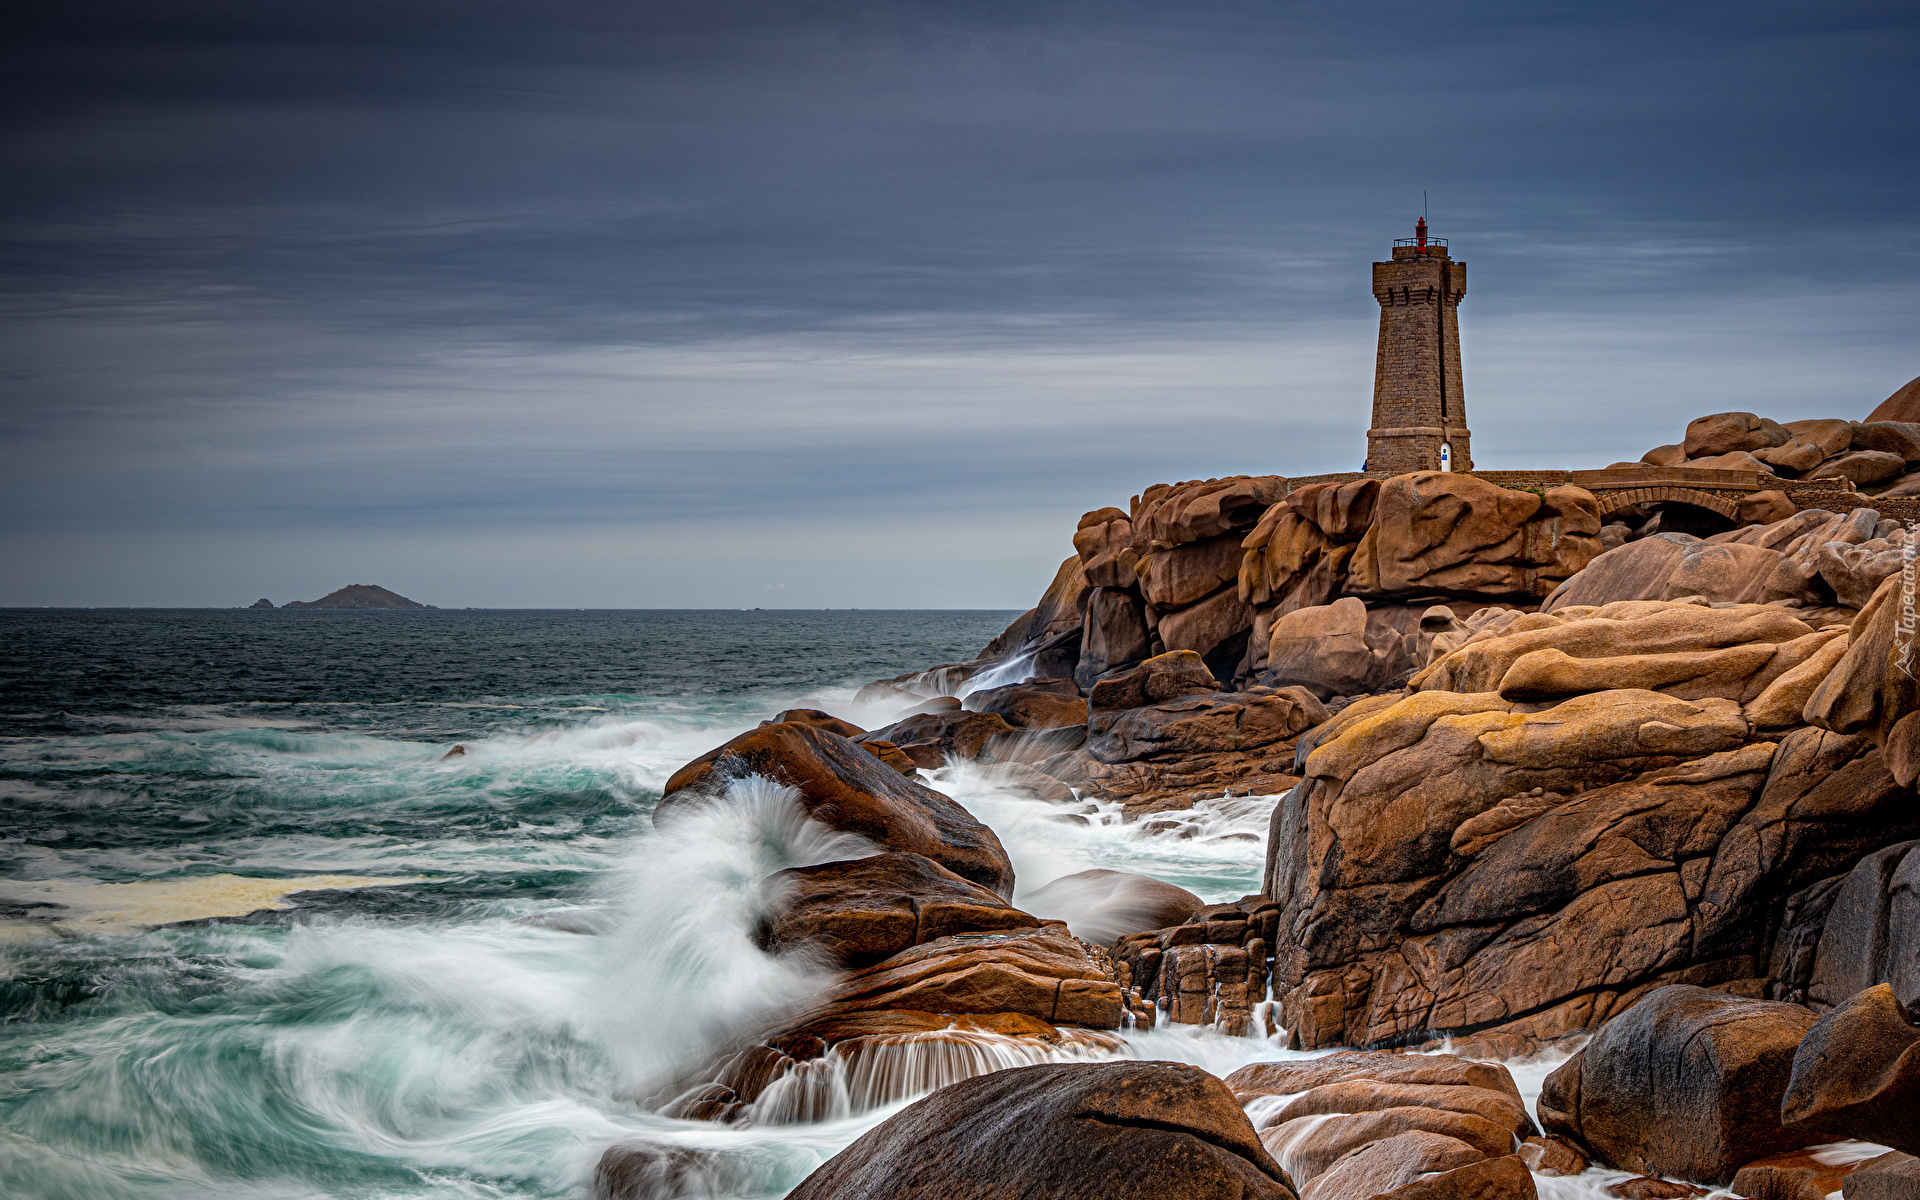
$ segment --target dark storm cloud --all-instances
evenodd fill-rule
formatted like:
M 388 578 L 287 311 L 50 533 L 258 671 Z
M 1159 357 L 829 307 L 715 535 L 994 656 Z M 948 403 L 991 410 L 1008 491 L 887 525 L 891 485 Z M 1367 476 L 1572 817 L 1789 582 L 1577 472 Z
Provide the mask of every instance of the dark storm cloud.
M 1066 544 L 1036 547 L 1017 592 L 968 591 L 994 551 L 959 528 L 1053 530 L 1160 477 L 1351 468 L 1364 426 L 1373 331 L 1365 268 L 1433 192 L 1436 224 L 1470 263 L 1468 400 L 1487 465 L 1600 465 L 1674 436 L 1687 415 L 1738 406 L 1782 417 L 1860 413 L 1915 371 L 1920 292 L 1908 230 L 1916 179 L 1916 19 L 1908 5 L 295 4 L 51 5 L 20 20 L 0 52 L 0 274 L 0 415 L 16 573 L 0 602 L 139 601 L 143 581 L 115 576 L 115 546 L 199 546 L 167 595 L 218 603 L 273 539 L 338 546 L 330 571 L 412 539 L 429 583 L 475 585 L 430 548 L 492 536 L 652 554 L 623 582 L 591 574 L 591 603 L 753 603 L 662 566 L 724 542 L 751 558 L 768 527 L 796 516 L 888 531 L 813 585 L 834 603 L 1022 603 Z M 466 602 L 567 601 L 567 565 L 530 558 Z M 905 580 L 903 561 L 952 572 L 935 590 Z M 553 582 L 540 596 L 505 580 L 530 570 Z

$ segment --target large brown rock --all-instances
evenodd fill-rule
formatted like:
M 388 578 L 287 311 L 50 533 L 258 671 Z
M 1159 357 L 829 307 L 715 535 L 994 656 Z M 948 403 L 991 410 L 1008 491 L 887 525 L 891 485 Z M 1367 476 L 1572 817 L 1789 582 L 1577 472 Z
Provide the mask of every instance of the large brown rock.
M 908 780 L 844 737 L 808 726 L 784 723 L 754 729 L 684 766 L 670 778 L 652 818 L 658 824 L 701 805 L 716 803 L 731 781 L 757 775 L 796 789 L 801 810 L 830 828 L 859 834 L 887 848 L 921 854 L 962 877 L 1009 897 L 1014 883 L 1012 865 L 995 834 L 946 796 Z
M 1900 719 L 1920 706 L 1920 638 L 1902 625 L 1901 575 L 1889 575 L 1852 623 L 1849 649 L 1805 704 L 1804 717 L 1809 723 L 1840 733 L 1869 732 L 1882 742 Z
M 1599 501 L 1578 488 L 1554 488 L 1546 496 L 1499 487 L 1473 476 L 1439 472 L 1421 472 L 1385 480 L 1377 498 L 1372 524 L 1349 563 L 1345 590 L 1351 595 L 1384 597 L 1439 593 L 1460 595 L 1544 597 L 1599 553 Z
M 1920 422 L 1920 378 L 1916 378 L 1898 389 L 1872 411 L 1867 418 L 1867 423 L 1886 422 Z
M 1843 1200 L 1920 1200 L 1920 1159 L 1908 1154 L 1896 1152 L 1876 1158 L 1848 1173 L 1842 1183 Z
M 1920 423 L 1908 421 L 1877 421 L 1850 425 L 1851 442 L 1853 450 L 1885 453 L 1901 459 L 1905 463 L 1920 462 Z
M 1279 611 L 1331 602 L 1344 582 L 1347 562 L 1371 523 L 1380 483 L 1372 478 L 1349 482 L 1308 485 L 1288 495 L 1284 503 L 1271 507 L 1244 540 L 1239 596 L 1259 609 L 1272 605 Z
M 954 934 L 1039 928 L 1041 921 L 1007 904 L 998 894 L 966 880 L 919 854 L 891 852 L 871 857 L 782 870 L 767 880 L 764 888 L 774 902 L 756 933 L 761 948 L 782 953 L 805 947 L 835 965 L 856 968 L 872 965 L 912 946 Z
M 1783 1127 L 1779 1115 L 1796 1048 L 1814 1022 L 1814 1014 L 1800 1006 L 1741 998 L 1692 986 L 1676 985 L 1657 989 L 1600 1030 L 1591 1043 L 1547 1077 L 1538 1106 L 1543 1127 L 1583 1144 L 1597 1160 L 1615 1168 L 1710 1183 L 1727 1184 L 1743 1164 L 1819 1140 Z
M 887 1200 L 910 1197 L 993 1200 L 1014 1195 L 1089 1200 L 1160 1200 L 1171 1195 L 1200 1200 L 1295 1200 L 1290 1180 L 1265 1150 L 1224 1084 L 1195 1067 L 1163 1062 L 1113 1062 L 1018 1067 L 953 1084 L 914 1104 L 866 1134 L 824 1164 L 789 1194 L 792 1200 Z
M 1447 1137 L 1471 1147 L 1485 1157 L 1500 1157 L 1511 1153 L 1515 1134 L 1509 1129 L 1481 1117 L 1422 1105 L 1396 1107 L 1360 1113 L 1325 1115 L 1262 1128 L 1261 1142 L 1295 1181 L 1303 1187 L 1328 1170 L 1344 1155 L 1384 1139 L 1415 1130 Z
M 1836 633 L 1818 633 L 1794 617 L 1792 610 L 1763 605 L 1712 608 L 1688 603 L 1629 601 L 1588 609 L 1570 607 L 1513 622 L 1504 634 L 1475 639 L 1434 662 L 1408 683 L 1414 691 L 1496 692 L 1513 699 L 1535 699 L 1615 688 L 1638 688 L 1695 700 L 1713 696 L 1745 702 L 1758 696 L 1777 676 L 1813 657 Z
M 1230 585 L 1186 608 L 1160 613 L 1155 630 L 1167 652 L 1190 651 L 1198 653 L 1216 675 L 1231 678 L 1244 653 L 1254 618 L 1253 610 L 1240 599 L 1235 588 Z
M 1268 509 L 1287 494 L 1287 481 L 1279 476 L 1241 477 L 1150 486 L 1141 494 L 1132 514 L 1134 545 L 1143 555 L 1156 549 L 1193 543 L 1233 532 L 1251 529 Z
M 1765 987 L 1773 905 L 1794 892 L 1841 872 L 1880 846 L 1920 834 L 1920 818 L 1867 739 L 1802 728 L 1773 743 L 1746 744 L 1752 733 L 1732 700 L 1687 701 L 1626 689 L 1579 696 L 1538 712 L 1490 693 L 1420 692 L 1350 718 L 1347 710 L 1312 734 L 1301 783 L 1276 806 L 1269 833 L 1266 890 L 1282 907 L 1272 979 L 1284 1023 L 1300 1048 L 1398 1043 L 1448 1030 L 1546 1038 L 1592 1028 L 1662 983 L 1742 984 L 1749 992 Z
M 1294 1095 L 1327 1085 L 1357 1081 L 1385 1084 L 1478 1088 L 1504 1094 L 1517 1103 L 1522 1098 L 1506 1066 L 1474 1061 L 1450 1054 L 1410 1055 L 1390 1052 L 1342 1051 L 1310 1059 L 1249 1064 L 1226 1076 L 1226 1083 L 1243 1099 L 1263 1095 Z
M 1173 609 L 1190 605 L 1237 581 L 1242 557 L 1241 534 L 1231 533 L 1216 537 L 1148 552 L 1142 557 L 1141 582 L 1143 595 L 1151 603 L 1164 609 Z
M 1089 718 L 1086 748 L 1091 755 L 1103 763 L 1121 763 L 1168 755 L 1193 755 L 1221 751 L 1248 752 L 1292 738 L 1326 718 L 1326 708 L 1304 688 L 1293 687 L 1265 693 L 1225 693 L 1196 695 L 1125 710 L 1096 709 Z
M 1828 459 L 1844 453 L 1852 446 L 1852 430 L 1849 422 L 1835 418 L 1788 422 L 1784 427 L 1789 435 L 1788 441 L 1778 446 L 1753 451 L 1755 457 L 1771 466 L 1781 468 L 1796 474 L 1804 474 Z
M 1381 691 L 1407 664 L 1403 661 L 1401 637 L 1369 630 L 1368 610 L 1361 600 L 1348 596 L 1329 605 L 1294 609 L 1272 621 L 1262 681 L 1275 687 L 1302 686 L 1322 699 Z
M 1035 930 L 951 935 L 917 945 L 851 975 L 835 986 L 808 1020 L 813 1021 L 884 1010 L 899 1010 L 954 1014 L 1020 1013 L 1051 1023 L 1110 1029 L 1120 1026 L 1123 1009 L 1120 989 L 1111 977 L 1061 925 L 1049 924 Z
M 1044 730 L 1086 724 L 1087 706 L 1073 681 L 1063 679 L 1035 680 L 971 692 L 963 702 L 968 710 L 1000 715 L 1008 724 L 1016 728 Z
M 1894 1153 L 1881 1154 L 1871 1159 L 1834 1163 L 1828 1151 L 1802 1150 L 1756 1160 L 1742 1167 L 1730 1185 L 1732 1192 L 1749 1200 L 1823 1200 L 1837 1192 L 1845 1194 L 1846 1179 L 1857 1170 L 1867 1168 L 1881 1160 L 1902 1157 Z
M 1136 584 L 1135 566 L 1137 556 L 1132 549 L 1132 526 L 1128 513 L 1116 508 L 1106 508 L 1084 514 L 1073 538 L 1073 544 L 1081 561 L 1084 574 L 1090 587 L 1132 587 Z
M 884 741 L 896 747 L 922 769 L 933 770 L 943 766 L 947 760 L 976 761 L 988 756 L 988 746 L 996 739 L 1013 733 L 1014 727 L 998 713 L 966 711 L 956 707 L 937 712 L 915 714 L 864 735 L 862 742 Z
M 1792 1062 L 1792 1074 L 1781 1105 L 1781 1117 L 1788 1129 L 1840 1139 L 1853 1138 L 1884 1145 L 1911 1154 L 1920 1154 L 1920 1029 L 1887 983 L 1866 989 L 1821 1017 L 1801 1042 Z
M 1107 945 L 1127 934 L 1185 923 L 1204 903 L 1188 890 L 1144 875 L 1101 868 L 1095 868 L 1054 879 L 1026 896 L 1024 902 L 1038 917 L 1065 921 L 1073 935 L 1094 945 Z
M 1913 948 L 1920 945 L 1920 853 L 1920 842 L 1902 841 L 1862 856 L 1836 887 L 1820 934 L 1806 992 L 1809 1003 L 1822 1008 L 1841 1005 L 1879 984 L 1890 984 L 1900 1003 L 1920 1003 L 1920 961 Z
M 1189 696 L 1221 692 L 1221 685 L 1196 652 L 1176 651 L 1156 656 L 1123 673 L 1101 680 L 1089 693 L 1089 707 L 1094 711 L 1136 708 Z
M 1147 625 L 1144 604 L 1135 592 L 1108 586 L 1095 587 L 1090 596 L 1080 656 L 1074 680 L 1082 690 L 1090 690 L 1099 679 L 1113 672 L 1126 669 L 1143 661 L 1151 655 L 1152 634 Z
M 1901 455 L 1877 450 L 1855 450 L 1829 460 L 1808 474 L 1808 479 L 1844 479 L 1858 485 L 1874 484 L 1901 475 L 1906 471 L 1906 461 Z
M 1529 1200 L 1537 1194 L 1531 1175 L 1516 1156 L 1491 1158 L 1457 1139 L 1421 1130 L 1409 1130 L 1353 1150 L 1300 1190 L 1302 1200 L 1369 1200 L 1373 1197 L 1392 1197 L 1396 1200 Z
M 1792 437 L 1789 431 L 1770 419 L 1761 418 L 1752 413 L 1730 412 L 1697 418 L 1689 423 L 1681 446 L 1686 458 L 1691 459 L 1742 451 L 1755 451 L 1784 444 Z

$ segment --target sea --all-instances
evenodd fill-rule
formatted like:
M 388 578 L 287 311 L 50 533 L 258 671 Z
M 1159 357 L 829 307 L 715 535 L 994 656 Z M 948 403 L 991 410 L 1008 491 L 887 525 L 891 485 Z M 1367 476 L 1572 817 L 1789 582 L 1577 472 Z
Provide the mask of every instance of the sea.
M 831 974 L 752 945 L 763 877 L 779 868 L 869 852 L 805 820 L 777 788 L 743 788 L 696 820 L 652 825 L 663 784 L 680 765 L 789 707 L 816 707 L 871 728 L 895 715 L 855 704 L 862 683 L 973 656 L 1017 614 L 997 611 L 0 610 L 0 1194 L 12 1199 L 586 1197 L 606 1148 L 633 1141 L 687 1148 L 705 1165 L 682 1183 L 686 1195 L 773 1198 L 926 1089 L 839 1098 L 819 1120 L 725 1125 L 669 1119 L 652 1112 L 661 1086 L 828 987 Z M 1016 902 L 1050 880 L 1095 866 L 1147 873 L 1221 902 L 1258 890 L 1271 797 L 1240 798 L 1172 815 L 1151 834 L 1100 802 L 1044 803 L 974 764 L 948 764 L 928 779 L 996 830 L 1017 868 Z M 1288 1057 L 1283 1038 L 1182 1027 L 1126 1032 L 1124 1054 L 1190 1062 L 1222 1074 L 1248 1061 Z M 1551 1062 L 1518 1069 L 1530 1093 Z

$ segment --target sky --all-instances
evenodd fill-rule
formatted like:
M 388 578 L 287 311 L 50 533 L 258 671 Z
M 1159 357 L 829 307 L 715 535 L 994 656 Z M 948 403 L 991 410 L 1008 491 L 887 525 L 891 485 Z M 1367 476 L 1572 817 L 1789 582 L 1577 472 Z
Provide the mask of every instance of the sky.
M 1356 470 L 1363 455 L 1378 314 L 1368 272 L 1423 209 L 1469 270 L 1461 319 L 1469 422 L 1481 468 L 1597 468 L 1678 439 L 1694 415 L 1861 418 L 1920 368 L 1920 9 L 1909 3 L 1129 3 L 360 0 L 72 0 L 13 12 L 0 60 L 0 605 L 229 606 L 314 598 L 349 582 L 377 583 L 439 606 L 1027 608 L 1067 554 L 1077 518 L 1164 480 Z

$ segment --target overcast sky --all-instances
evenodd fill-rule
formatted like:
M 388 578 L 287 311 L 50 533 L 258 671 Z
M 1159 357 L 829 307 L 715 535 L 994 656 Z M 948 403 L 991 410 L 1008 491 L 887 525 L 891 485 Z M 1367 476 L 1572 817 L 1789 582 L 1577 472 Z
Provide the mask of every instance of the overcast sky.
M 439 606 L 1028 607 L 1064 555 L 1077 517 L 1166 479 L 1357 469 L 1364 450 L 1377 320 L 1368 271 L 1431 199 L 1432 226 L 1470 267 L 1462 324 L 1474 452 L 1481 467 L 1598 467 L 1677 439 L 1689 417 L 1724 410 L 1859 418 L 1920 369 L 1920 8 L 1901 3 L 993 3 L 616 2 L 72 0 L 13 17 L 0 62 L 0 605 L 215 605 L 312 598 L 348 582 L 375 582 Z

